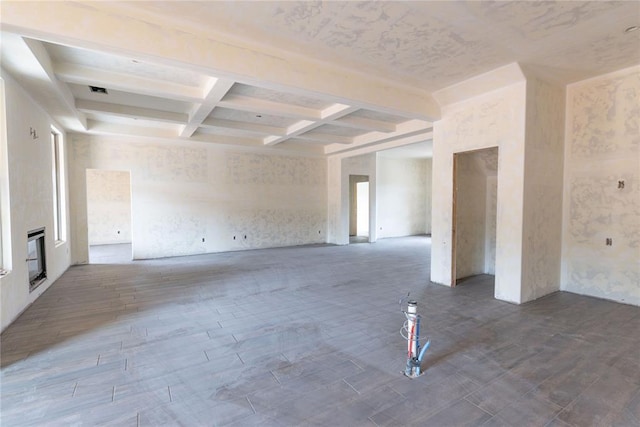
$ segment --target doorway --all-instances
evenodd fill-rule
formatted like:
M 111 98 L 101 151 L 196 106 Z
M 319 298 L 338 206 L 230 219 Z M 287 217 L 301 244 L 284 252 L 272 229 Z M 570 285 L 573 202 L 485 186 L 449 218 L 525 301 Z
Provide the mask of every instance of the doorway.
M 370 232 L 369 224 L 370 208 L 370 201 L 369 178 L 367 175 L 349 175 L 349 198 L 350 202 L 349 213 L 349 237 L 350 243 L 358 243 L 369 242 Z
M 89 254 L 89 264 L 117 264 L 130 262 L 132 258 L 132 230 L 131 207 L 131 180 L 129 171 L 86 169 L 87 231 Z
M 453 181 L 453 188 L 452 267 L 452 287 L 467 278 L 481 274 L 495 275 L 496 237 L 497 223 L 498 147 L 491 148 L 454 154 Z

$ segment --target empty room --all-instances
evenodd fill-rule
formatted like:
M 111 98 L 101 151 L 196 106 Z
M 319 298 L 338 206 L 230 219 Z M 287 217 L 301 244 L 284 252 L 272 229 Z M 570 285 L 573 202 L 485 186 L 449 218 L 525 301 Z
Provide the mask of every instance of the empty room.
M 640 3 L 631 1 L 20 1 L 0 1 L 0 422 L 1 426 L 504 426 L 525 427 L 640 426 Z

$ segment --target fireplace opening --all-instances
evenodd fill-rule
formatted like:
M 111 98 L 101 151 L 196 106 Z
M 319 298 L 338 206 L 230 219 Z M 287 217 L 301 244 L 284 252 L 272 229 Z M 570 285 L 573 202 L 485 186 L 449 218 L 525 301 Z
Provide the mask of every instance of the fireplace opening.
M 45 248 L 45 228 L 28 231 L 28 254 L 27 258 L 29 278 L 29 288 L 30 292 L 37 288 L 47 277 L 46 269 Z

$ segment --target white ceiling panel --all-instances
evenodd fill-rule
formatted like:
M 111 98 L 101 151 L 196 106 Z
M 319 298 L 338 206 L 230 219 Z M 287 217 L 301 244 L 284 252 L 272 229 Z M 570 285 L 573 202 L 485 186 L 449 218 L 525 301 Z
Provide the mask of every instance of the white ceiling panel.
M 158 80 L 181 84 L 187 86 L 199 87 L 203 85 L 207 82 L 207 76 L 185 69 L 149 63 L 137 59 L 84 49 L 73 48 L 66 46 L 45 42 L 44 44 L 54 63 L 69 63 L 79 65 L 90 68 L 108 71 L 115 71 L 122 73 Z
M 163 98 L 133 94 L 111 89 L 106 87 L 108 94 L 95 93 L 90 90 L 89 86 L 73 84 L 68 84 L 71 91 L 77 100 L 88 100 L 106 103 L 138 107 L 178 113 L 188 113 L 192 107 L 189 103 Z M 97 81 L 97 85 L 102 84 Z
M 297 121 L 291 118 L 261 113 L 256 113 L 231 109 L 220 107 L 216 107 L 209 116 L 213 118 L 229 120 L 270 126 L 281 127 L 285 128 L 293 124 Z
M 297 95 L 281 91 L 277 91 L 243 84 L 236 84 L 229 93 L 233 94 L 242 95 L 255 98 L 281 103 L 322 110 L 333 104 L 332 102 L 316 99 L 310 97 Z

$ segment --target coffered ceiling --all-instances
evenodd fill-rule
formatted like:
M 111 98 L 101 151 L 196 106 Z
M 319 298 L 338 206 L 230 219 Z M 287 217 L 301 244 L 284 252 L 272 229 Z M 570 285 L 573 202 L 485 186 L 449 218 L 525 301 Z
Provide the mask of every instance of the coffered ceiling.
M 430 140 L 432 123 L 440 114 L 432 93 L 464 80 L 516 61 L 548 81 L 564 84 L 640 63 L 640 31 L 624 32 L 629 27 L 640 24 L 640 2 L 419 2 L 346 2 L 240 1 L 25 2 L 3 1 L 0 5 L 2 28 L 2 67 L 15 77 L 68 131 L 198 141 L 325 154 L 339 153 L 373 145 L 406 144 Z M 92 92 L 90 86 L 104 89 L 107 93 Z

